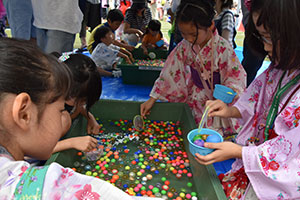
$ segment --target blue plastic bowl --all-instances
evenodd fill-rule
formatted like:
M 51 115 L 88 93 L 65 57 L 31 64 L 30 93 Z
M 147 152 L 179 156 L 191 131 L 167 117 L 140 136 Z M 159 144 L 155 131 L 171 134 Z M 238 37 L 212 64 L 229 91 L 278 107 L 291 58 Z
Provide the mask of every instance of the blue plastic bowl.
M 199 153 L 201 155 L 207 155 L 214 151 L 214 149 L 209 149 L 204 147 L 198 146 L 193 143 L 193 140 L 194 136 L 201 134 L 208 134 L 212 135 L 212 134 L 216 135 L 220 138 L 220 142 L 223 142 L 223 137 L 217 132 L 211 129 L 202 128 L 202 129 L 200 133 L 198 133 L 198 129 L 194 129 L 189 132 L 187 137 L 189 142 L 189 149 L 191 153 L 195 156 L 195 153 Z
M 216 99 L 222 100 L 225 103 L 230 103 L 232 102 L 234 98 L 237 94 L 235 91 L 230 88 L 223 85 L 217 84 L 216 83 L 213 95 Z

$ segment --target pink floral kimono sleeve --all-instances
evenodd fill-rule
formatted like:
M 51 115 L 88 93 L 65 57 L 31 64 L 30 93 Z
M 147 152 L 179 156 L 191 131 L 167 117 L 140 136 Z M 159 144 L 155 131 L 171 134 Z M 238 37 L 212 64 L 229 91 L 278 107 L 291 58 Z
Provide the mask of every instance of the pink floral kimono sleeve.
M 187 71 L 185 71 L 184 60 L 184 55 L 182 49 L 182 41 L 176 48 L 176 49 L 172 51 L 165 63 L 164 67 L 161 72 L 159 77 L 156 81 L 152 90 L 150 94 L 151 97 L 165 101 L 176 102 L 186 102 L 188 95 L 188 87 L 186 81 L 186 77 Z
M 277 89 L 278 82 L 283 72 L 283 71 L 270 68 L 254 81 L 238 101 L 235 105 L 242 114 L 244 126 L 237 138 L 237 143 L 243 145 L 242 156 L 242 160 L 238 159 L 233 165 L 233 172 L 243 166 L 256 194 L 259 199 L 300 199 L 300 128 L 299 124 L 300 114 L 300 90 L 298 89 L 299 83 L 291 87 L 281 99 L 277 116 L 274 123 L 274 132 L 278 135 L 264 142 L 264 131 L 267 115 L 275 93 Z M 285 75 L 281 84 L 284 85 L 299 73 L 299 70 L 289 76 Z M 255 144 L 250 144 L 249 139 L 255 136 L 259 141 Z
M 237 94 L 237 95 L 232 103 L 232 104 L 236 102 L 239 97 L 241 93 L 243 93 L 246 87 L 246 81 L 247 75 L 237 56 L 232 48 L 228 48 L 224 50 L 221 45 L 217 47 L 217 52 L 219 56 L 218 60 L 217 61 L 217 66 L 219 66 L 221 80 L 221 84 L 226 86 L 234 90 Z

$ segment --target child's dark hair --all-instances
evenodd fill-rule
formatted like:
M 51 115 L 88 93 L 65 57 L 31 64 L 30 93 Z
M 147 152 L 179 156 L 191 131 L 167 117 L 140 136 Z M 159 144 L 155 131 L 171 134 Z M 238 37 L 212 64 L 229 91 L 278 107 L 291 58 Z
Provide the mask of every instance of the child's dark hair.
M 214 2 L 215 1 L 209 0 L 182 0 L 177 10 L 176 15 L 176 23 L 188 23 L 192 22 L 195 26 L 197 29 L 197 34 L 194 43 L 196 42 L 198 35 L 198 29 L 205 29 L 209 28 L 212 24 L 215 15 Z
M 198 29 L 202 29 L 210 27 L 212 24 L 213 19 L 215 15 L 214 4 L 212 0 L 182 0 L 177 10 L 176 15 L 176 23 L 178 23 L 182 22 L 187 23 L 192 22 L 197 28 Z
M 290 0 L 286 1 L 280 0 L 267 0 L 262 10 L 259 20 L 258 26 L 262 24 L 270 34 L 272 43 L 272 56 L 271 60 L 274 64 L 276 60 L 279 62 L 276 68 L 285 70 L 294 69 L 300 69 L 300 39 L 299 35 L 300 31 L 300 17 L 299 13 L 300 7 L 300 0 Z
M 160 32 L 158 33 L 162 36 L 160 37 L 163 37 L 163 35 L 161 31 L 161 22 L 158 20 L 152 19 L 148 24 L 148 26 L 145 32 L 145 34 L 148 34 L 149 33 L 149 29 L 153 31 L 155 31 Z
M 19 94 L 23 92 L 28 93 L 33 103 L 39 106 L 39 117 L 42 112 L 44 104 L 53 103 L 61 97 L 68 99 L 72 82 L 72 78 L 70 70 L 63 64 L 58 62 L 53 56 L 47 55 L 40 51 L 37 46 L 28 41 L 9 38 L 0 38 L 0 72 L 1 76 L 0 81 L 0 99 L 6 93 Z
M 142 8 L 147 8 L 147 2 L 144 0 L 133 0 L 133 2 L 131 6 L 128 10 L 129 13 L 130 11 L 130 10 L 135 14 L 137 14 L 139 10 L 144 9 Z M 142 14 L 142 18 L 146 17 L 145 16 L 145 10 Z M 138 15 L 134 15 L 135 17 Z M 127 14 L 127 9 L 126 12 Z
M 91 58 L 85 55 L 81 54 L 69 54 L 70 58 L 66 59 L 64 62 L 69 68 L 72 73 L 73 77 L 73 83 L 71 92 L 70 97 L 77 100 L 84 99 L 86 100 L 86 110 L 89 111 L 90 107 L 97 101 L 99 100 L 102 90 L 102 83 L 100 75 L 94 62 Z
M 261 13 L 261 11 L 266 1 L 267 0 L 252 0 L 251 3 L 251 8 L 249 16 L 248 21 L 245 32 L 245 41 L 250 48 L 251 51 L 259 57 L 266 57 L 264 56 L 268 53 L 264 50 L 264 45 L 262 41 L 260 39 L 259 33 L 256 28 L 252 17 L 254 13 Z M 258 23 L 260 23 L 261 25 L 260 19 L 258 19 Z
M 107 20 L 111 20 L 109 21 L 114 22 L 116 21 L 120 22 L 124 21 L 124 16 L 122 12 L 118 9 L 113 9 L 109 11 L 107 16 Z
M 92 43 L 92 48 L 95 49 L 98 44 L 102 42 L 101 39 L 105 38 L 107 33 L 112 32 L 112 30 L 110 28 L 103 25 L 104 26 L 99 27 L 96 31 L 94 36 L 94 40 L 95 40 L 93 44 Z
M 221 9 L 226 8 L 227 8 L 231 9 L 233 6 L 233 0 L 222 0 L 222 2 Z

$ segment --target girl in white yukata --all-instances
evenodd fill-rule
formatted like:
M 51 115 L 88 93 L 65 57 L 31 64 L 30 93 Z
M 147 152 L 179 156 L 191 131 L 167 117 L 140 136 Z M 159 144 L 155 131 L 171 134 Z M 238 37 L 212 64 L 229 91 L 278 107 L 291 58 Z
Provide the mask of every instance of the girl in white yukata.
M 121 57 L 125 59 L 125 60 L 128 64 L 132 64 L 134 61 L 132 54 L 128 50 L 124 49 L 112 44 L 114 40 L 114 35 L 110 28 L 109 28 L 105 26 L 101 26 L 101 27 L 97 29 L 95 34 L 94 36 L 95 42 L 93 43 L 93 47 L 92 58 L 96 64 L 98 68 L 100 75 L 107 76 L 112 76 L 117 77 L 121 76 L 121 71 L 116 68 L 117 63 Z
M 255 79 L 240 98 L 233 106 L 229 106 L 219 101 L 208 101 L 206 105 L 210 107 L 208 115 L 229 118 L 239 118 L 244 126 L 237 136 L 237 144 L 231 142 L 213 143 L 205 143 L 204 146 L 208 148 L 216 149 L 214 152 L 206 156 L 196 154 L 196 158 L 199 163 L 207 165 L 216 162 L 232 158 L 237 158 L 233 164 L 231 171 L 219 177 L 223 185 L 226 196 L 230 199 L 300 199 L 300 128 L 299 124 L 300 114 L 300 41 L 299 35 L 300 29 L 300 17 L 299 13 L 300 5 L 300 1 L 296 0 L 264 0 L 265 2 L 260 13 L 252 13 L 251 17 L 257 30 L 254 32 L 261 41 L 272 62 L 268 69 Z M 259 3 L 263 0 L 252 0 L 251 10 L 253 5 Z
M 82 175 L 69 168 L 65 168 L 56 163 L 47 166 L 39 167 L 33 167 L 27 162 L 23 160 L 24 154 L 42 160 L 48 159 L 51 155 L 54 147 L 61 136 L 68 130 L 70 122 L 70 116 L 64 108 L 71 84 L 71 73 L 64 64 L 59 63 L 55 58 L 44 54 L 39 50 L 31 42 L 18 40 L 9 38 L 0 38 L 0 71 L 3 77 L 0 80 L 0 191 L 0 199 L 43 199 L 47 200 L 58 199 L 80 200 L 84 199 L 105 200 L 131 200 L 134 198 L 105 181 L 89 176 Z
M 213 100 L 213 92 L 215 84 L 221 84 L 231 88 L 239 95 L 245 88 L 246 84 L 246 74 L 230 44 L 224 38 L 220 37 L 215 29 L 213 21 L 215 14 L 213 5 L 213 1 L 199 0 L 187 0 L 181 2 L 176 14 L 176 20 L 180 31 L 184 40 L 178 44 L 168 57 L 159 78 L 156 81 L 150 95 L 150 99 L 141 105 L 140 111 L 142 116 L 147 115 L 157 99 L 165 101 L 187 103 L 192 110 L 196 123 L 200 121 L 205 108 L 205 102 L 210 99 Z M 234 134 L 240 127 L 239 123 L 235 120 L 221 120 L 217 117 L 208 119 L 207 128 L 215 129 L 222 134 Z

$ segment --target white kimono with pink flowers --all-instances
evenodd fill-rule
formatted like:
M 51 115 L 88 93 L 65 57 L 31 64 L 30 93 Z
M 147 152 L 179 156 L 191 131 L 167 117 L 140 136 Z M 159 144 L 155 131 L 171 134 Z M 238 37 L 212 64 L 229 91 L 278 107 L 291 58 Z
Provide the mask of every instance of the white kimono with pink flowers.
M 39 186 L 40 187 L 34 187 L 30 185 L 38 182 L 41 177 L 38 176 L 34 173 L 26 177 L 30 180 L 28 185 L 23 184 L 21 178 L 26 171 L 30 169 L 30 163 L 23 161 L 14 161 L 10 155 L 0 153 L 0 200 L 21 199 L 31 199 L 58 200 L 62 199 L 67 200 L 138 200 L 136 199 L 147 200 L 151 199 L 156 200 L 163 200 L 159 198 L 139 197 L 134 197 L 130 196 L 116 187 L 105 181 L 91 176 L 87 176 L 75 172 L 69 168 L 65 168 L 56 163 L 52 163 L 49 167 L 45 176 L 45 178 Z M 25 187 L 33 189 L 33 193 L 30 195 L 25 194 L 18 195 L 24 193 Z M 44 167 L 34 167 L 38 170 Z
M 256 79 L 252 83 L 246 91 L 234 105 L 238 108 L 242 116 L 242 122 L 243 128 L 237 137 L 237 143 L 243 145 L 242 154 L 242 159 L 237 159 L 232 166 L 232 173 L 244 167 L 246 173 L 256 194 L 259 199 L 300 199 L 300 128 L 299 124 L 300 114 L 300 90 L 296 87 L 300 86 L 300 82 L 289 89 L 282 97 L 279 105 L 278 114 L 275 120 L 274 125 L 275 137 L 264 142 L 263 136 L 268 112 L 272 103 L 273 97 L 277 90 L 277 85 L 284 71 L 275 69 L 270 67 Z M 286 73 L 282 81 L 282 87 L 293 78 L 300 73 L 299 69 L 290 74 Z M 259 139 L 259 141 L 250 143 L 252 137 Z
M 195 83 L 192 76 L 192 71 L 190 65 L 194 62 L 194 67 L 198 67 L 202 73 L 200 77 L 206 80 L 211 78 L 210 74 L 204 73 L 201 63 L 201 58 L 207 72 L 211 72 L 212 45 L 214 49 L 213 70 L 214 74 L 218 74 L 219 83 L 215 77 L 214 80 L 214 84 L 221 84 L 231 88 L 239 95 L 246 87 L 246 74 L 235 53 L 229 43 L 215 32 L 213 36 L 201 50 L 199 46 L 194 45 L 194 53 L 192 49 L 192 44 L 185 40 L 184 40 L 178 44 L 168 57 L 159 78 L 156 81 L 150 95 L 151 97 L 165 101 L 187 103 L 190 107 L 194 116 L 196 123 L 200 121 L 205 108 L 206 101 L 209 100 L 209 96 L 204 88 L 198 87 Z M 208 127 L 219 131 L 221 134 L 225 132 L 236 132 L 239 128 L 238 120 L 232 120 L 228 123 L 223 123 L 216 126 L 212 119 L 208 119 Z

